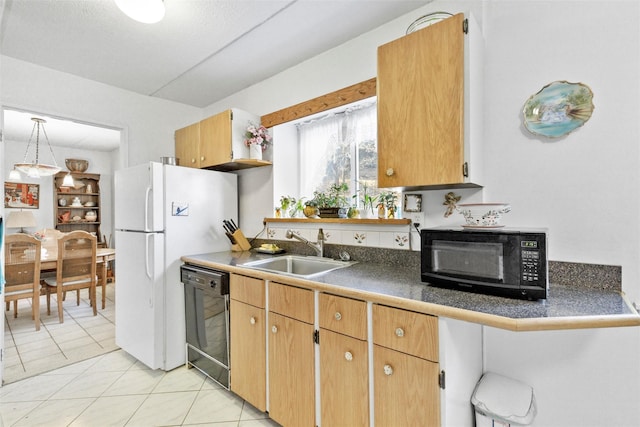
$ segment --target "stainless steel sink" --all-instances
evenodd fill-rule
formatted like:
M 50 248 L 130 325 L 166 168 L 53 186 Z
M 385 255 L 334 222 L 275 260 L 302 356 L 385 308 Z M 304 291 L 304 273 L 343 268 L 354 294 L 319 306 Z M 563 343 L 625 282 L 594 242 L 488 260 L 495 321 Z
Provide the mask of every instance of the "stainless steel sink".
M 350 266 L 357 262 L 351 261 L 339 261 L 327 258 L 323 258 L 310 256 L 287 255 L 272 258 L 254 261 L 242 264 L 243 267 L 266 271 L 293 276 L 307 278 Z

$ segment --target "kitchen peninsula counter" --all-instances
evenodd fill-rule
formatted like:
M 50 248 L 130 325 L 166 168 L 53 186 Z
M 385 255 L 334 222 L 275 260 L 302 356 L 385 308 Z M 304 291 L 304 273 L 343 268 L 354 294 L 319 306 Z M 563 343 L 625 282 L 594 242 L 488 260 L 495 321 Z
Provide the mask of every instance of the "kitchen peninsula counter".
M 408 267 L 396 267 L 392 265 L 368 262 L 359 262 L 349 267 L 331 271 L 309 279 L 301 278 L 243 267 L 243 263 L 271 257 L 252 252 L 223 252 L 183 256 L 182 261 L 188 263 L 320 291 L 428 314 L 470 322 L 513 331 L 525 331 L 640 326 L 640 316 L 621 291 L 551 284 L 547 300 L 529 301 L 435 287 L 421 281 L 419 265 Z

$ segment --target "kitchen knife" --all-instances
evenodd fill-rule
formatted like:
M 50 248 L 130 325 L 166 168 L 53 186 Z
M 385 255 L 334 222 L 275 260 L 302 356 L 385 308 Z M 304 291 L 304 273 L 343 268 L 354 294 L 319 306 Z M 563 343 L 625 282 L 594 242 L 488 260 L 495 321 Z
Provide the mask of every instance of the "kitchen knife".
M 231 234 L 233 233 L 231 228 L 227 221 L 225 220 L 223 220 L 223 227 L 225 231 L 227 234 Z
M 238 229 L 238 228 L 236 224 L 232 218 L 230 219 L 232 226 L 233 224 L 233 232 L 237 231 Z

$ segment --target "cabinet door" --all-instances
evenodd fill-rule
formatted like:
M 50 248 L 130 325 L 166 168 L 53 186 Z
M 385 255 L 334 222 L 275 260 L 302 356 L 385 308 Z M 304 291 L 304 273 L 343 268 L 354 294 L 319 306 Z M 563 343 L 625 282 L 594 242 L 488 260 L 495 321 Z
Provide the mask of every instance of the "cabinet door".
M 284 426 L 315 427 L 315 381 L 313 325 L 270 312 L 269 321 L 269 414 L 272 419 Z
M 378 187 L 394 187 L 463 183 L 464 141 L 464 52 L 463 14 L 459 14 L 379 47 L 378 52 L 377 88 L 378 104 Z
M 230 306 L 230 344 L 231 390 L 261 411 L 266 411 L 266 347 L 265 310 L 231 299 Z
M 231 140 L 232 136 L 231 127 L 231 109 L 208 118 L 200 122 L 200 168 L 205 168 L 229 162 L 232 158 L 231 147 Z
M 376 345 L 374 345 L 374 422 L 376 427 L 393 426 L 440 426 L 439 410 L 440 406 L 438 378 L 439 370 L 438 364 Z
M 369 426 L 368 360 L 367 342 L 329 331 L 321 328 L 320 337 L 320 386 L 321 418 L 323 427 L 342 426 Z
M 199 168 L 200 166 L 199 155 L 200 133 L 200 123 L 196 123 L 186 127 L 175 131 L 175 155 L 179 161 L 179 165 L 188 167 Z

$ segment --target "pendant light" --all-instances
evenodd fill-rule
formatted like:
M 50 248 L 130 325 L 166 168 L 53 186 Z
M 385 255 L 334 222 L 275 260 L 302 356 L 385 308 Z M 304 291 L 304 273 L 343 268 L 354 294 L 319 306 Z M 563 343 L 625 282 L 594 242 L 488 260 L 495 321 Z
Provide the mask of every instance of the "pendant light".
M 131 18 L 139 22 L 149 24 L 156 23 L 163 19 L 165 12 L 165 8 L 163 0 L 115 0 L 116 4 L 121 11 Z
M 23 163 L 15 163 L 14 168 L 32 178 L 37 178 L 45 176 L 50 176 L 58 173 L 61 169 L 57 164 L 53 151 L 44 127 L 45 120 L 40 118 L 32 117 L 31 119 L 34 123 L 31 135 L 27 147 L 24 158 Z M 47 142 L 54 164 L 50 165 L 39 163 L 39 144 L 40 132 L 41 128 Z M 29 163 L 27 162 L 27 158 L 34 136 L 35 133 L 35 158 L 33 162 Z
M 72 176 L 70 172 L 66 174 L 61 185 L 61 187 L 73 187 L 74 185 L 73 177 Z
M 9 176 L 9 180 L 12 181 L 21 181 L 21 175 L 19 171 L 15 167 L 10 171 Z

